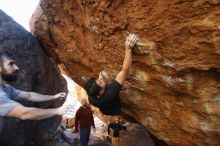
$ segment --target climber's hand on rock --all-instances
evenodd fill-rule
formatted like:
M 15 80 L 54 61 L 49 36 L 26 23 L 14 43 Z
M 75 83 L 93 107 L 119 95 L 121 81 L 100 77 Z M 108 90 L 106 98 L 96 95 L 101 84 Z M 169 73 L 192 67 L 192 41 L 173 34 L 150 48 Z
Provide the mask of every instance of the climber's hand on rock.
M 137 42 L 138 40 L 138 39 L 137 35 L 131 33 L 131 35 L 130 33 L 128 37 L 126 37 L 125 45 L 126 49 L 131 50 Z

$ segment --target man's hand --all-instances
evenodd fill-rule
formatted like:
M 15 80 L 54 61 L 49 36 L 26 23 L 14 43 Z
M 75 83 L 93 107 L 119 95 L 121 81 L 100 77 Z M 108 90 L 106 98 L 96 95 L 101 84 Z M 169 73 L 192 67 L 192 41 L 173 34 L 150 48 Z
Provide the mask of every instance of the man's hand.
M 61 107 L 57 108 L 57 115 L 64 115 L 71 109 L 71 105 L 62 105 Z
M 60 93 L 59 93 L 55 95 L 54 94 L 54 99 L 61 98 L 59 99 L 64 99 L 65 98 L 67 94 L 63 92 L 62 92 Z
M 96 133 L 96 128 L 92 127 L 92 133 Z
M 126 37 L 125 45 L 126 49 L 131 50 L 137 42 L 138 40 L 138 39 L 137 35 L 131 33 L 131 35 L 130 33 L 128 37 Z

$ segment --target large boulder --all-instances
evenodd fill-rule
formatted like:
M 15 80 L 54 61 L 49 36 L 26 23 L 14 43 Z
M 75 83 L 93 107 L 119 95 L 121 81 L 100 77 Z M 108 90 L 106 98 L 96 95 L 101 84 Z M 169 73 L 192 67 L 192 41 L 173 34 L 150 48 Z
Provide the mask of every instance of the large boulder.
M 36 92 L 44 94 L 55 94 L 59 92 L 67 90 L 65 81 L 61 75 L 58 69 L 56 64 L 45 54 L 37 39 L 34 37 L 20 25 L 15 22 L 11 17 L 7 16 L 4 12 L 0 10 L 0 51 L 6 51 L 13 55 L 20 69 L 17 82 L 12 84 L 15 87 L 21 90 L 30 91 Z M 0 145 L 3 146 L 54 146 L 57 141 L 53 139 L 56 135 L 56 130 L 60 122 L 60 117 L 56 116 L 45 120 L 37 121 L 23 121 L 18 119 L 5 117 L 0 119 L 4 124 L 3 130 L 0 134 Z M 45 108 L 52 108 L 60 106 L 64 102 L 59 100 L 49 101 L 51 102 L 37 103 L 33 103 L 24 101 L 20 101 L 23 105 L 30 106 Z
M 172 146 L 193 146 L 197 145 L 204 146 L 210 145 L 215 146 L 220 145 L 219 137 L 220 109 L 220 82 L 219 78 L 220 74 L 220 13 L 219 9 L 220 5 L 220 1 L 216 0 L 199 0 L 195 1 L 179 0 L 165 0 L 161 1 L 143 0 L 118 1 L 114 0 L 77 0 L 73 1 L 67 0 L 41 0 L 39 5 L 31 21 L 32 33 L 39 38 L 43 46 L 48 49 L 47 52 L 57 63 L 63 63 L 65 72 L 75 81 L 80 85 L 84 85 L 87 79 L 97 74 L 102 70 L 106 70 L 112 80 L 121 69 L 124 56 L 124 43 L 126 31 L 134 32 L 138 34 L 142 42 L 147 44 L 147 47 L 139 47 L 134 52 L 132 68 L 128 79 L 121 94 L 123 106 L 122 112 L 134 119 L 145 127 L 155 136 Z

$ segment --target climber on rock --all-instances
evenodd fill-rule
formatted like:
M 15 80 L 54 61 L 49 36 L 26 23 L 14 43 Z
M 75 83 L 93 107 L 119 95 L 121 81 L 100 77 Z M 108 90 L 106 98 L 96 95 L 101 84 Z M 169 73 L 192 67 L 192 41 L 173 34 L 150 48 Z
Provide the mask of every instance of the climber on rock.
M 19 90 L 6 83 L 7 82 L 12 82 L 16 80 L 17 78 L 17 74 L 19 69 L 15 62 L 13 58 L 9 53 L 5 52 L 0 52 L 0 118 L 5 117 L 13 117 L 18 118 L 24 120 L 39 120 L 48 118 L 57 115 L 62 115 L 66 113 L 69 107 L 67 106 L 62 106 L 58 108 L 43 109 L 32 107 L 28 107 L 24 106 L 15 100 L 21 99 L 25 99 L 29 101 L 36 102 L 40 102 L 52 100 L 60 98 L 64 98 L 66 97 L 66 93 L 59 93 L 55 95 L 44 95 L 32 92 L 28 92 Z
M 132 49 L 138 41 L 137 35 L 133 34 L 128 34 L 130 35 L 126 37 L 125 46 L 125 58 L 124 58 L 122 70 L 118 73 L 115 79 L 108 86 L 107 83 L 107 74 L 104 72 L 100 72 L 98 79 L 94 78 L 90 78 L 86 84 L 85 89 L 88 95 L 89 102 L 94 106 L 99 108 L 101 112 L 105 115 L 119 115 L 121 112 L 121 103 L 119 95 L 119 93 L 121 90 L 122 86 L 126 80 L 129 73 L 129 71 L 132 61 Z

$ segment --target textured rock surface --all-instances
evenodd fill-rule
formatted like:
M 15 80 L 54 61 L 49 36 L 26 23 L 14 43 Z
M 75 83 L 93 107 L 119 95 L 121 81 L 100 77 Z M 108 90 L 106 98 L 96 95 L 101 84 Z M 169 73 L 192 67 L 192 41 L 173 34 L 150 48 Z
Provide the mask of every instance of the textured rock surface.
M 61 91 L 66 91 L 66 83 L 61 76 L 54 63 L 48 58 L 42 50 L 42 48 L 39 44 L 38 40 L 35 38 L 21 26 L 15 22 L 3 12 L 0 9 L 0 50 L 8 51 L 14 56 L 20 69 L 17 81 L 13 85 L 19 89 L 29 91 L 33 91 L 45 94 L 54 94 Z M 54 117 L 49 119 L 40 121 L 24 121 L 12 118 L 3 118 L 0 122 L 4 122 L 4 127 L 2 133 L 0 133 L 0 145 L 3 146 L 53 146 L 55 145 L 53 138 L 56 133 L 56 129 L 60 121 L 60 117 Z M 20 101 L 27 106 L 32 106 L 45 108 L 52 107 L 58 107 L 62 101 L 57 101 L 41 103 L 29 103 L 24 101 Z
M 65 66 L 65 70 L 78 84 L 83 85 L 88 78 L 105 69 L 113 79 L 121 68 L 124 52 L 124 36 L 125 30 L 131 31 L 137 33 L 143 42 L 151 44 L 152 48 L 144 47 L 136 49 L 134 53 L 132 69 L 128 81 L 125 86 L 121 95 L 123 102 L 123 112 L 136 120 L 147 128 L 150 132 L 170 145 L 175 146 L 191 146 L 198 145 L 203 146 L 210 145 L 215 146 L 220 145 L 219 137 L 220 135 L 220 77 L 220 0 L 165 0 L 161 1 L 157 0 L 133 0 L 127 1 L 117 0 L 77 0 L 73 1 L 67 0 L 42 0 L 31 21 L 32 31 L 34 35 L 38 37 L 53 59 Z

